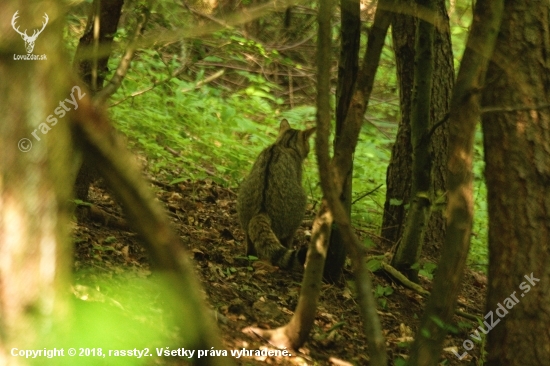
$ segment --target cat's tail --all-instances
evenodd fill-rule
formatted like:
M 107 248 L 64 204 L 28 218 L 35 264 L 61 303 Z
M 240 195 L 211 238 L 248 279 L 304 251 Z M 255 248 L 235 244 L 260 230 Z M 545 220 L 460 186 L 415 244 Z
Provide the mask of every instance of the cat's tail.
M 252 217 L 248 225 L 248 237 L 253 244 L 258 258 L 268 261 L 282 269 L 289 270 L 296 270 L 303 271 L 307 252 L 307 248 L 301 248 L 297 250 L 290 249 L 283 246 L 274 233 L 271 228 L 271 220 L 267 214 L 260 213 Z

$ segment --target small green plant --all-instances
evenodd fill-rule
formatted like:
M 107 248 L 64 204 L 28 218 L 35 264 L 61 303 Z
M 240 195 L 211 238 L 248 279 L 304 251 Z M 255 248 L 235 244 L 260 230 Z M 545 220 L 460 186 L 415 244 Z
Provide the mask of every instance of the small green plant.
M 434 272 L 437 267 L 438 266 L 434 263 L 429 262 L 425 261 L 419 271 L 419 274 L 431 280 L 433 279 L 433 276 Z
M 386 297 L 390 295 L 394 292 L 393 288 L 389 286 L 385 286 L 377 285 L 377 286 L 375 290 L 375 296 L 378 300 L 378 302 L 381 307 L 381 308 L 386 309 L 387 307 L 387 301 Z

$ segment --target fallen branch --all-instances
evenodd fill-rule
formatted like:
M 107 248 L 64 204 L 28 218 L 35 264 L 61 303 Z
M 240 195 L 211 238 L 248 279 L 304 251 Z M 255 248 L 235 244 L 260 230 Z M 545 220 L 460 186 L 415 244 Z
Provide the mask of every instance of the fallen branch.
M 96 205 L 84 203 L 77 203 L 76 212 L 77 217 L 86 217 L 96 222 L 100 223 L 104 227 L 108 227 L 127 231 L 129 228 L 128 223 L 123 219 L 114 215 L 108 213 L 104 211 Z
M 420 294 L 425 298 L 429 297 L 431 293 L 418 284 L 411 281 L 404 275 L 385 261 L 380 261 L 381 268 L 386 272 L 392 277 L 404 286 Z M 481 319 L 481 318 L 471 314 L 455 309 L 455 314 L 462 317 L 476 322 Z M 457 301 L 457 304 L 466 308 L 472 309 L 472 307 L 460 301 Z

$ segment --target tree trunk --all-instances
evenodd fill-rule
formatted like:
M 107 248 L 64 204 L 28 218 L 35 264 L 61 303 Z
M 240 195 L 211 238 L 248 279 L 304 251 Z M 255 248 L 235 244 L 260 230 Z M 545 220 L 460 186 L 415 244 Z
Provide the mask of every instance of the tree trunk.
M 412 175 L 412 147 L 410 133 L 410 125 L 412 98 L 412 89 L 414 73 L 414 53 L 416 20 L 407 12 L 395 14 L 392 23 L 392 32 L 400 94 L 401 119 L 387 172 L 387 189 L 382 228 L 382 235 L 388 248 L 398 242 L 402 235 L 406 214 L 405 205 L 409 203 Z M 435 0 L 440 18 L 439 26 L 435 30 L 433 79 L 432 86 L 430 118 L 431 122 L 430 127 L 442 120 L 449 113 L 450 96 L 454 83 L 453 57 L 445 1 Z M 439 197 L 446 189 L 445 168 L 447 159 L 448 137 L 448 123 L 439 126 L 434 132 L 430 141 L 430 150 L 433 161 L 431 197 Z M 441 210 L 433 210 L 424 234 L 424 245 L 433 245 L 437 246 L 444 241 L 445 231 L 445 224 Z M 414 3 L 410 0 L 406 2 L 409 9 Z
M 412 146 L 410 138 L 410 127 L 412 92 L 412 88 L 414 76 L 414 62 L 410 62 L 416 56 L 414 52 L 416 21 L 412 14 L 396 13 L 392 17 L 392 34 L 399 87 L 401 117 L 387 172 L 386 182 L 387 186 L 381 234 L 384 239 L 384 243 L 388 249 L 399 241 L 403 232 L 403 226 L 406 215 L 405 205 L 408 204 L 411 186 L 412 164 Z M 410 7 L 414 0 L 408 0 L 405 2 Z
M 0 242 L 0 365 L 23 365 L 32 363 L 28 358 L 11 356 L 12 348 L 27 349 L 59 348 L 68 332 L 71 317 L 68 294 L 72 254 L 68 228 L 69 224 L 70 174 L 69 170 L 72 148 L 66 114 L 64 119 L 53 113 L 64 99 L 69 98 L 70 91 L 64 88 L 67 84 L 67 72 L 57 66 L 67 61 L 61 50 L 62 22 L 52 20 L 63 17 L 63 11 L 54 1 L 43 7 L 35 7 L 31 2 L 11 0 L 0 2 L 0 47 L 3 51 L 0 60 L 0 133 Z M 37 61 L 14 60 L 14 55 L 26 55 L 23 41 L 10 25 L 16 10 L 19 16 L 18 25 L 24 29 L 40 29 L 45 12 L 50 20 L 36 41 L 34 51 L 36 55 L 46 55 L 47 60 Z
M 449 121 L 449 156 L 447 165 L 448 201 L 446 212 L 447 224 L 445 242 L 443 246 L 437 274 L 434 281 L 432 294 L 429 299 L 412 348 L 409 365 L 438 365 L 441 350 L 454 310 L 468 253 L 473 216 L 472 173 L 473 147 L 475 128 L 479 116 L 480 106 L 480 93 L 475 92 L 482 88 L 489 59 L 492 53 L 502 14 L 503 0 L 478 0 L 474 10 L 474 19 L 452 97 Z
M 550 3 L 546 1 L 531 1 L 519 0 L 506 2 L 501 30 L 498 36 L 495 54 L 487 74 L 487 85 L 483 92 L 483 104 L 494 112 L 485 113 L 482 120 L 486 165 L 485 172 L 488 194 L 489 232 L 489 281 L 486 312 L 494 314 L 493 328 L 488 337 L 488 365 L 545 365 L 550 357 L 550 254 L 548 248 L 550 241 L 550 44 Z
M 80 40 L 75 54 L 74 63 L 79 75 L 94 95 L 103 88 L 103 84 L 108 71 L 108 62 L 111 52 L 111 47 L 114 36 L 117 30 L 124 2 L 124 0 L 94 0 L 91 8 L 91 12 L 88 19 L 85 31 Z M 95 37 L 95 26 L 97 17 L 99 29 L 97 29 L 97 40 Z
M 380 326 L 380 322 L 376 314 L 376 305 L 372 293 L 372 283 L 365 265 L 364 254 L 361 249 L 361 245 L 353 232 L 349 217 L 340 199 L 346 178 L 352 170 L 352 160 L 347 157 L 353 155 L 358 139 L 364 115 L 368 105 L 374 82 L 375 75 L 391 18 L 390 13 L 397 10 L 396 1 L 388 0 L 380 0 L 376 12 L 373 25 L 368 35 L 367 45 L 344 125 L 341 132 L 341 136 L 334 148 L 334 156 L 328 166 L 328 146 L 323 146 L 327 143 L 320 138 L 325 134 L 317 135 L 316 142 L 316 152 L 320 167 L 321 183 L 323 193 L 334 216 L 334 222 L 338 224 L 346 249 L 350 254 L 358 291 L 358 298 L 362 317 L 370 351 L 371 351 L 371 365 L 385 365 L 387 357 L 385 350 L 385 343 Z M 329 128 L 329 116 L 323 115 L 318 110 L 318 128 Z M 328 96 L 323 102 L 318 101 L 319 105 L 328 105 Z
M 334 144 L 335 154 L 340 154 L 338 147 L 342 142 L 342 132 L 345 127 L 345 121 L 352 98 L 358 73 L 359 47 L 361 25 L 360 14 L 360 0 L 341 0 L 341 36 L 340 59 L 338 71 L 338 83 L 336 93 L 337 104 L 336 109 L 336 130 Z M 329 259 L 325 265 L 324 278 L 328 283 L 336 283 L 340 281 L 342 271 L 346 256 L 346 252 L 341 233 L 337 225 L 334 225 L 330 238 L 330 242 L 327 255 Z M 340 200 L 344 206 L 349 217 L 351 216 L 352 176 L 353 172 L 352 155 L 348 154 L 343 157 L 347 160 L 346 165 L 350 166 L 350 170 L 344 179 L 342 192 Z
M 413 151 L 412 175 L 410 207 L 401 241 L 392 260 L 392 265 L 414 282 L 418 282 L 418 268 L 412 269 L 413 265 L 418 262 L 421 252 L 425 229 L 430 213 L 431 200 L 430 196 L 432 161 L 429 151 L 430 134 L 429 134 L 432 79 L 434 63 L 434 24 L 436 19 L 435 0 L 417 0 L 417 4 L 428 11 L 426 18 L 418 18 L 415 40 L 414 76 L 412 106 L 411 133 L 411 140 Z
M 124 0 L 94 0 L 92 6 L 84 34 L 80 39 L 75 55 L 74 65 L 77 70 L 79 75 L 94 95 L 103 88 L 104 81 L 108 71 L 107 67 L 114 35 L 117 30 Z M 92 168 L 88 162 L 84 160 L 81 167 L 78 172 L 75 184 L 75 197 L 83 201 L 87 201 L 90 186 L 97 178 L 97 171 Z M 96 20 L 98 20 L 97 39 L 95 37 L 95 29 Z M 85 211 L 78 211 L 77 216 L 82 216 Z

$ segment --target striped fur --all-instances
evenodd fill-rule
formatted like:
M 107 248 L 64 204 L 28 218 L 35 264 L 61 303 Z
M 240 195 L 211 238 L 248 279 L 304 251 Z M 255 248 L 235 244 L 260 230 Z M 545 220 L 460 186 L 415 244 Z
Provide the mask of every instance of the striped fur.
M 245 233 L 247 244 L 247 254 L 256 256 L 261 259 L 267 260 L 283 269 L 302 269 L 305 260 L 306 248 L 295 251 L 291 247 L 293 237 L 303 218 L 305 212 L 307 197 L 302 187 L 302 165 L 310 150 L 308 139 L 314 132 L 314 128 L 303 131 L 292 129 L 287 121 L 283 120 L 280 125 L 279 135 L 275 143 L 262 151 L 254 164 L 250 173 L 241 185 L 237 201 L 237 209 L 241 225 Z

